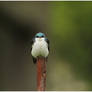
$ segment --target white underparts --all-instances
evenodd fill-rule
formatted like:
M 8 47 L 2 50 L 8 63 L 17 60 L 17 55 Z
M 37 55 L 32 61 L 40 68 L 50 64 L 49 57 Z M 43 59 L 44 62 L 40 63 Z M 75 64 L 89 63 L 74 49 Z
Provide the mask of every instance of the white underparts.
M 32 46 L 32 51 L 31 52 L 32 56 L 36 58 L 36 57 L 40 56 L 47 57 L 49 53 L 48 49 L 48 45 L 46 41 L 45 42 L 44 38 L 36 38 L 34 44 Z

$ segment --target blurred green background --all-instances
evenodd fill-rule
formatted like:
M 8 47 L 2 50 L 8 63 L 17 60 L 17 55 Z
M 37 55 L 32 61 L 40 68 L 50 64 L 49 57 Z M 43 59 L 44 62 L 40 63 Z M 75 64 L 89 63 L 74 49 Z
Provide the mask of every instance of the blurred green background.
M 92 90 L 92 2 L 59 2 L 53 1 L 55 2 L 0 2 L 0 90 L 36 90 L 36 65 L 33 64 L 31 56 L 29 49 L 31 48 L 30 42 L 31 40 L 37 32 L 44 32 L 49 39 L 50 41 L 50 53 L 49 58 L 47 64 L 47 77 L 46 90 L 53 91 L 60 91 L 66 90 L 64 91 L 69 91 L 76 90 L 74 91 Z

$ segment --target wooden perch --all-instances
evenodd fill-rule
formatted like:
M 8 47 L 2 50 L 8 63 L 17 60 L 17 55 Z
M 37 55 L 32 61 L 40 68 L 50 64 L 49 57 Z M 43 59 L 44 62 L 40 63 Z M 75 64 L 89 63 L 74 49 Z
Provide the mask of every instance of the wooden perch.
M 37 60 L 37 90 L 40 91 L 45 91 L 46 85 L 46 59 L 42 57 L 39 57 Z

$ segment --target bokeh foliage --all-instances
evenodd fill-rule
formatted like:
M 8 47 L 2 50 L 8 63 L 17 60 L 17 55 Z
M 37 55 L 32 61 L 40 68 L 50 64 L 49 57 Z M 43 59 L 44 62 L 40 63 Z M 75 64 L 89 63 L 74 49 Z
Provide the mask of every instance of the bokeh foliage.
M 57 49 L 60 55 L 66 59 L 69 63 L 73 64 L 73 68 L 75 71 L 75 72 L 79 73 L 79 75 L 82 79 L 85 78 L 91 82 L 92 82 L 92 58 L 91 60 L 92 52 L 92 42 L 91 44 L 92 38 L 92 17 L 91 19 L 92 13 L 92 2 L 57 2 L 53 2 L 53 8 L 51 12 L 52 12 L 52 19 L 51 23 L 52 25 L 53 33 L 56 37 L 57 42 L 56 46 L 58 46 Z

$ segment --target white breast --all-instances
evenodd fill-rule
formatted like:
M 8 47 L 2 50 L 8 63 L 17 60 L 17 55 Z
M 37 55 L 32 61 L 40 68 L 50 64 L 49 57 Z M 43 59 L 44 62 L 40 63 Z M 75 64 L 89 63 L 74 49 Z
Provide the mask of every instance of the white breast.
M 31 52 L 32 56 L 36 58 L 38 56 L 40 56 L 47 57 L 49 53 L 48 49 L 48 45 L 44 39 L 45 38 L 36 38 L 36 40 L 32 47 L 32 51 Z

